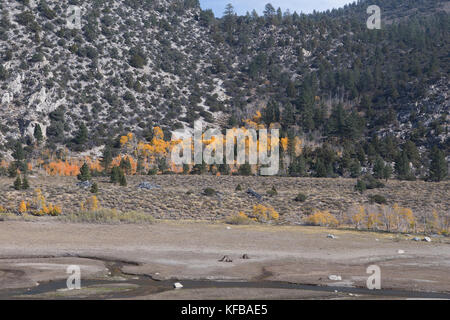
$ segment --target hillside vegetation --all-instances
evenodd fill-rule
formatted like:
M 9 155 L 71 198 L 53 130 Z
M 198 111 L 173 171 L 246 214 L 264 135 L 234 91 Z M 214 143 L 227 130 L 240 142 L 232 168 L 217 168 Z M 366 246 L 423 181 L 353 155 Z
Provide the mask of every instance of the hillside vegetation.
M 222 18 L 216 18 L 210 10 L 202 10 L 197 1 L 77 0 L 48 1 L 4 0 L 0 5 L 0 148 L 5 160 L 3 173 L 14 157 L 16 168 L 25 173 L 30 161 L 33 167 L 69 162 L 72 158 L 79 162 L 88 154 L 95 159 L 121 157 L 128 153 L 120 139 L 130 134 L 139 142 L 152 145 L 156 131 L 158 141 L 169 141 L 173 130 L 192 127 L 195 120 L 202 119 L 212 127 L 227 128 L 243 126 L 256 114 L 260 125 L 279 127 L 287 145 L 280 174 L 295 176 L 337 177 L 357 177 L 366 171 L 382 178 L 394 174 L 401 179 L 423 178 L 437 181 L 445 179 L 448 171 L 449 141 L 448 57 L 449 47 L 449 0 L 406 0 L 360 1 L 337 10 L 307 15 L 281 11 L 268 4 L 262 17 L 254 12 L 238 17 L 228 5 Z M 366 26 L 368 4 L 378 4 L 382 10 L 382 30 L 369 30 Z M 68 5 L 81 6 L 82 29 L 69 29 L 65 25 Z M 154 154 L 145 171 L 153 167 L 162 172 L 170 168 L 170 163 Z M 301 152 L 294 152 L 301 140 Z

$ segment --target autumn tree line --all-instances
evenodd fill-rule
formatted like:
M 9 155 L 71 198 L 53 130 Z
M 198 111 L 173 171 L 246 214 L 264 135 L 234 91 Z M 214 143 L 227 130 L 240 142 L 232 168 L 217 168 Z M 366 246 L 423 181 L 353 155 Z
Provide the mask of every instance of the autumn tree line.
M 383 138 L 375 137 L 368 141 L 357 144 L 349 142 L 338 148 L 330 143 L 321 143 L 305 135 L 292 135 L 290 131 L 284 129 L 282 123 L 276 122 L 279 111 L 275 104 L 269 104 L 251 118 L 242 121 L 242 128 L 279 128 L 281 133 L 280 143 L 280 176 L 303 177 L 345 177 L 358 178 L 368 176 L 378 179 L 387 179 L 414 180 L 418 178 L 430 181 L 444 181 L 448 175 L 448 165 L 445 154 L 438 146 L 434 146 L 429 152 L 421 153 L 413 142 L 407 140 L 398 148 L 398 142 L 392 135 Z M 51 176 L 78 176 L 83 165 L 88 166 L 93 175 L 117 174 L 117 167 L 125 175 L 182 174 L 253 175 L 258 173 L 258 167 L 245 164 L 240 166 L 223 164 L 217 165 L 209 165 L 203 164 L 179 167 L 170 163 L 170 152 L 174 146 L 181 141 L 171 141 L 160 127 L 154 127 L 148 136 L 140 139 L 131 132 L 119 136 L 104 147 L 101 156 L 97 158 L 79 157 L 67 148 L 61 148 L 52 153 L 44 143 L 44 137 L 40 126 L 36 125 L 31 143 L 18 141 L 12 145 L 12 156 L 14 160 L 9 162 L 4 159 L 0 162 L 0 174 L 18 179 L 17 186 L 24 184 L 26 189 L 27 183 L 26 176 L 28 172 L 35 170 L 43 172 Z M 345 131 L 352 126 L 353 121 L 348 118 L 353 116 L 339 108 L 331 115 L 335 129 Z M 89 138 L 89 132 L 85 125 L 80 126 L 72 141 L 83 149 Z M 212 142 L 204 140 L 204 147 Z M 114 182 L 121 178 L 114 177 Z

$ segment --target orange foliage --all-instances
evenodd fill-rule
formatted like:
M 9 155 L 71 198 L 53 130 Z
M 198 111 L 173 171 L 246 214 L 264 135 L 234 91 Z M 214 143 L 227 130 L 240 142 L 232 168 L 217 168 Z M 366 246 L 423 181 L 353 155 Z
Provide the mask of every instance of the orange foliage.
M 57 162 L 53 161 L 46 165 L 44 165 L 44 168 L 49 176 L 77 176 L 80 172 L 80 166 L 78 162 L 74 161 L 67 161 L 69 160 L 64 161 L 58 160 Z
M 288 145 L 288 139 L 287 137 L 285 138 L 281 138 L 280 141 L 282 148 L 285 151 L 287 151 Z
M 0 167 L 4 168 L 8 168 L 9 164 L 9 163 L 4 160 L 3 159 L 0 163 Z

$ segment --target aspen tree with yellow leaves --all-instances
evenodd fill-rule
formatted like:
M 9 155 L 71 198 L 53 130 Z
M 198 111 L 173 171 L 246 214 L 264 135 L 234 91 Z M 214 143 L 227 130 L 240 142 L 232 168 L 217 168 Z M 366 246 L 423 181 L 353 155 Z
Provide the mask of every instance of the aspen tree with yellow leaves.
M 27 206 L 26 202 L 22 200 L 20 203 L 19 208 L 19 210 L 18 210 L 20 214 L 23 214 L 27 212 Z
M 339 221 L 327 210 L 322 211 L 320 210 L 316 210 L 313 214 L 309 215 L 305 220 L 306 224 L 317 226 L 337 227 L 339 225 Z

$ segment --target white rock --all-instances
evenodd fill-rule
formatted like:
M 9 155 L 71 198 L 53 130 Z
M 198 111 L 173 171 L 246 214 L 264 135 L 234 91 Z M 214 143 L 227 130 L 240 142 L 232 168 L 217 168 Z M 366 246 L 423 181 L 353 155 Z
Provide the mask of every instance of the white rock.
M 330 275 L 328 276 L 329 280 L 337 281 L 341 281 L 342 279 L 342 277 L 337 275 Z
M 309 57 L 313 54 L 311 52 L 303 48 L 302 49 L 303 54 L 305 57 Z
M 24 76 L 23 76 L 20 74 L 18 74 L 16 78 L 10 83 L 8 87 L 10 91 L 14 94 L 19 94 L 22 90 L 22 81 L 24 80 Z
M 9 104 L 13 101 L 13 97 L 14 97 L 13 93 L 9 92 L 5 92 L 2 97 L 1 100 L 1 104 L 4 105 Z
M 403 254 L 406 252 L 403 250 L 398 250 L 398 254 Z
M 230 228 L 229 226 L 225 229 L 230 230 L 231 230 L 231 226 Z
M 336 236 L 332 234 L 329 234 L 328 233 L 327 238 L 333 239 L 337 239 L 337 237 Z
M 430 242 L 432 241 L 430 237 L 424 237 L 423 241 Z
M 183 285 L 181 283 L 177 282 L 178 283 L 174 283 L 174 287 L 175 289 L 179 289 L 183 288 Z

